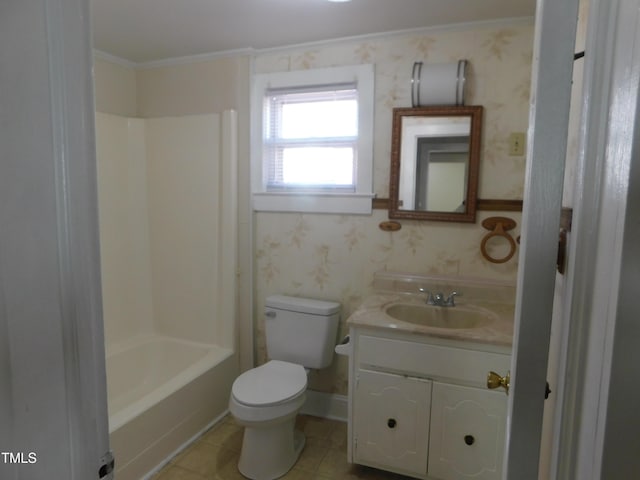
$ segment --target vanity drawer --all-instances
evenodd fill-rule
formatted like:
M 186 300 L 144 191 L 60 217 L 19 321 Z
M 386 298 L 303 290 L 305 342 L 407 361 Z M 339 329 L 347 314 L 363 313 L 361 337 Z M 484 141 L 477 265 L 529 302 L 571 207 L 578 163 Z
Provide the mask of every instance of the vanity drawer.
M 359 365 L 395 371 L 432 379 L 452 380 L 485 388 L 488 371 L 494 371 L 504 376 L 510 368 L 510 355 L 490 352 L 485 352 L 448 346 L 441 346 L 409 341 L 362 335 L 359 338 L 357 361 Z

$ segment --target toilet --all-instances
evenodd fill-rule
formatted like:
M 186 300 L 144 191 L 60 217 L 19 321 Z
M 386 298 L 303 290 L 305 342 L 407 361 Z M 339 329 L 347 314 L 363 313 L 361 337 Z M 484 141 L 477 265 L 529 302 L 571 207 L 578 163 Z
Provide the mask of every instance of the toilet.
M 294 429 L 296 417 L 304 403 L 308 369 L 320 369 L 328 367 L 332 362 L 339 320 L 340 303 L 280 295 L 273 295 L 266 298 L 264 317 L 268 362 L 241 374 L 233 383 L 229 406 L 230 412 L 238 423 L 244 427 L 244 434 L 238 469 L 245 477 L 255 480 L 270 480 L 285 475 L 296 462 L 304 446 L 305 440 L 303 433 Z

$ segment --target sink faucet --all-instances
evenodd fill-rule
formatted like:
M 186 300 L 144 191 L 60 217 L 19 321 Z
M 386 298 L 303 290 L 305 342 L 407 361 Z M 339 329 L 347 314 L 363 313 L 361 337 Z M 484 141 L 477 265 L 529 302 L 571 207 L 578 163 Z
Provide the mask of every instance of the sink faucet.
M 447 307 L 452 307 L 456 305 L 454 300 L 455 296 L 461 296 L 461 293 L 454 291 L 449 294 L 445 299 L 444 293 L 436 293 L 434 294 L 421 287 L 419 290 L 422 293 L 428 294 L 427 295 L 426 303 L 429 305 Z

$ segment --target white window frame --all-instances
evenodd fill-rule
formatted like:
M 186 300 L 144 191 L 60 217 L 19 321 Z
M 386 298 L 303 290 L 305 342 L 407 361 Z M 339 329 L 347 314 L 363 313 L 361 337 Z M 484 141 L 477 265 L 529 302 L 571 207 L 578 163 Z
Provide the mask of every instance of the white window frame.
M 253 210 L 260 211 L 305 212 L 349 214 L 372 214 L 373 177 L 374 69 L 372 64 L 352 66 L 315 69 L 254 75 L 253 80 L 251 104 L 252 139 L 251 143 Z M 340 191 L 330 192 L 322 192 L 313 187 L 307 189 L 299 188 L 294 191 L 268 191 L 265 160 L 263 159 L 264 125 L 264 97 L 267 90 L 272 89 L 321 86 L 355 82 L 358 92 L 358 136 L 355 175 L 355 191 L 351 192 Z

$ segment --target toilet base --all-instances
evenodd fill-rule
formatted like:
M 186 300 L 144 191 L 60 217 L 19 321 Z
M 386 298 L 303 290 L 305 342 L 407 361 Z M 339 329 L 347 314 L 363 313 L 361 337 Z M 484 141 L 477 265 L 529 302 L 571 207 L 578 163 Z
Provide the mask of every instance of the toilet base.
M 242 447 L 238 467 L 241 474 L 252 480 L 273 480 L 286 474 L 295 464 L 305 444 L 305 438 L 303 433 L 294 429 L 296 415 L 284 422 L 266 427 L 256 428 L 249 426 L 245 426 Z

